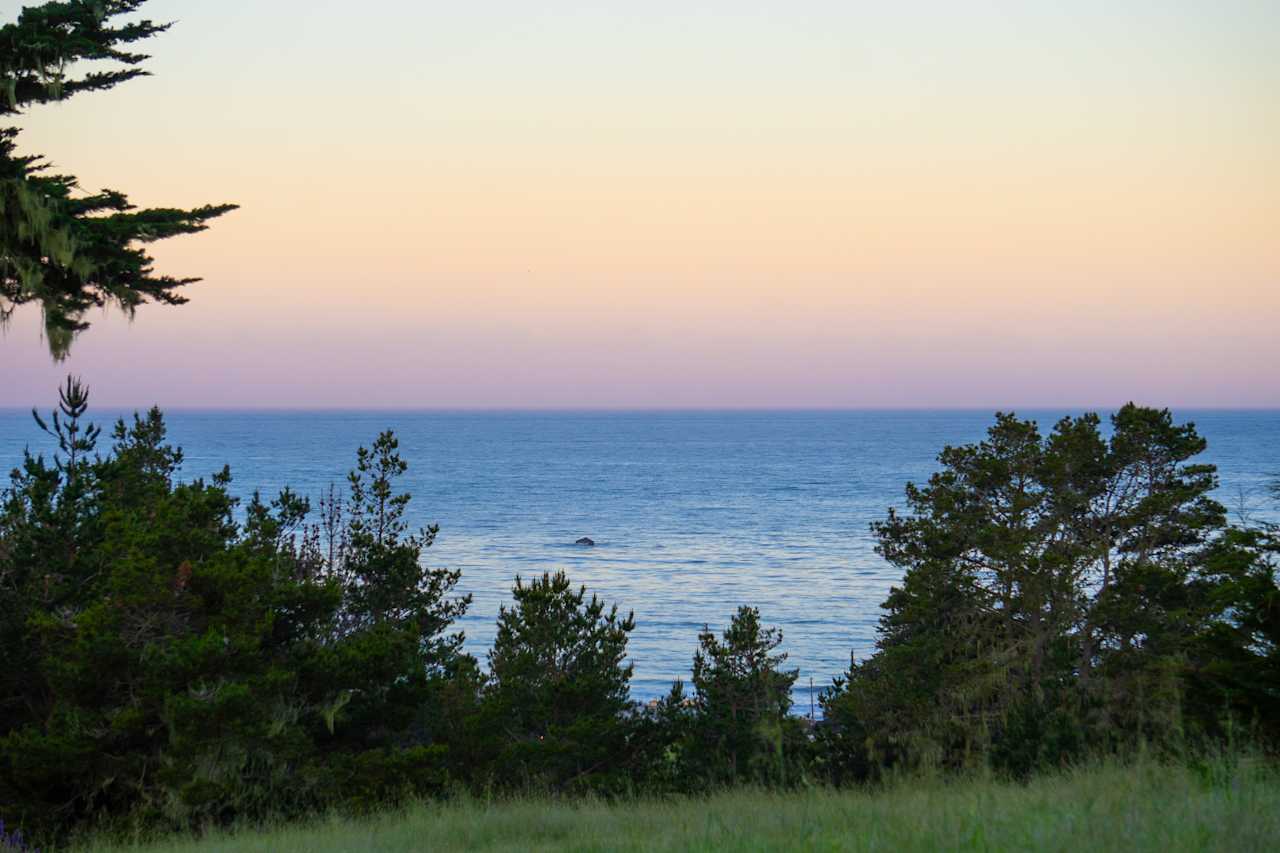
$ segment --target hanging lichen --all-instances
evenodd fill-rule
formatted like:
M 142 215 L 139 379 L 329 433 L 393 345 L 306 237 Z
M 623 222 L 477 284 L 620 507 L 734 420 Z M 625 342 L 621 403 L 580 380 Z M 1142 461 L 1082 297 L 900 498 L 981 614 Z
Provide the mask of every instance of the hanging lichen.
M 73 176 L 50 174 L 43 158 L 16 153 L 17 128 L 0 127 L 0 325 L 9 320 L 17 306 L 34 302 L 42 307 L 46 340 L 55 359 L 65 357 L 76 334 L 89 326 L 84 318 L 89 308 L 113 305 L 130 314 L 147 300 L 178 305 L 186 300 L 176 291 L 198 279 L 155 275 L 152 258 L 141 248 L 145 243 L 203 230 L 210 220 L 236 207 L 220 204 L 192 209 L 135 209 L 123 193 L 107 190 L 92 194 L 82 193 Z M 142 7 L 144 0 L 70 0 L 24 8 L 14 22 L 0 26 L 0 68 L 3 72 L 0 114 L 15 116 L 28 106 L 64 99 L 86 91 L 104 90 L 146 73 L 139 65 L 148 57 L 120 48 L 163 32 L 169 27 L 144 20 L 110 25 Z M 112 62 L 112 67 L 76 77 L 70 73 L 80 61 Z

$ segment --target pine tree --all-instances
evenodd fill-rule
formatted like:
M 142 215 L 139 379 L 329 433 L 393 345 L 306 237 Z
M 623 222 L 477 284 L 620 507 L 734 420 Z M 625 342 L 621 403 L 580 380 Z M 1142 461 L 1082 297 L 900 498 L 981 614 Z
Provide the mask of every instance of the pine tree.
M 783 641 L 781 629 L 762 627 L 758 609 L 742 606 L 720 639 L 707 627 L 699 635 L 699 648 L 693 660 L 692 682 L 696 690 L 695 748 L 688 752 L 693 765 L 703 764 L 699 774 L 714 782 L 736 782 L 747 780 L 763 783 L 786 782 L 788 758 L 793 758 L 797 721 L 787 716 L 791 706 L 791 690 L 799 670 L 783 670 L 788 655 L 776 651 Z
M 358 455 L 355 477 L 366 488 L 346 505 L 346 515 L 381 525 L 377 537 L 352 532 L 336 567 L 324 562 L 305 523 L 309 502 L 287 490 L 267 505 L 255 495 L 241 516 L 227 467 L 207 480 L 180 480 L 181 450 L 168 443 L 164 419 L 158 409 L 115 424 L 105 454 L 87 417 L 88 390 L 70 379 L 54 416 L 42 419 L 56 447 L 51 461 L 27 452 L 0 493 L 0 642 L 7 664 L 0 672 L 0 810 L 41 843 L 62 841 L 91 824 L 178 829 L 307 813 L 334 807 L 361 811 L 441 791 L 450 761 L 450 720 L 478 676 L 476 662 L 461 652 L 452 621 L 464 615 L 467 598 L 450 596 L 458 573 L 417 568 L 425 538 L 409 532 L 393 480 L 404 469 L 390 432 Z M 383 584 L 372 600 L 363 586 Z
M 113 304 L 130 315 L 147 300 L 174 305 L 187 301 L 177 290 L 199 279 L 158 275 L 144 244 L 206 229 L 208 221 L 236 208 L 228 203 L 187 209 L 167 208 L 137 209 L 122 192 L 108 189 L 86 194 L 74 176 L 50 172 L 50 165 L 42 156 L 17 153 L 17 127 L 0 127 L 0 323 L 7 322 L 17 306 L 34 302 L 42 307 L 45 335 L 53 357 L 65 358 L 76 334 L 90 326 L 83 316 L 89 308 Z M 0 26 L 1 117 L 17 116 L 30 106 L 59 101 L 84 92 L 102 91 L 148 73 L 139 66 L 148 56 L 128 50 L 129 45 L 164 32 L 170 26 L 140 19 L 116 24 L 116 20 L 139 9 L 145 0 L 65 0 L 22 9 L 16 21 Z M 73 76 L 67 69 L 81 61 L 113 63 L 113 67 Z
M 1213 466 L 1193 461 L 1206 445 L 1191 424 L 1175 424 L 1169 412 L 1128 404 L 1112 416 L 1109 438 L 1096 414 L 1064 418 L 1044 437 L 1035 423 L 1000 414 L 982 443 L 945 449 L 939 457 L 942 468 L 924 486 L 907 485 L 908 515 L 893 512 L 873 526 L 881 554 L 905 574 L 886 600 L 875 655 L 852 668 L 825 700 L 835 775 L 867 776 L 883 765 L 934 761 L 955 766 L 982 756 L 1018 776 L 1067 759 L 1087 748 L 1120 748 L 1139 743 L 1176 745 L 1217 727 L 1206 708 L 1226 706 L 1214 681 L 1206 637 L 1239 646 L 1241 660 L 1250 660 L 1239 625 L 1270 577 L 1261 550 L 1226 529 L 1225 509 L 1209 496 L 1218 483 Z
M 628 636 L 635 626 L 633 614 L 621 616 L 616 605 L 609 607 L 594 594 L 588 601 L 585 587 L 574 588 L 563 571 L 535 578 L 527 584 L 518 576 L 513 590 L 514 606 L 500 609 L 497 635 L 488 659 L 491 677 L 485 697 L 484 722 L 490 747 L 497 750 L 492 765 L 505 782 L 562 789 L 609 789 L 618 787 L 628 734 L 629 686 L 633 666 L 625 661 Z

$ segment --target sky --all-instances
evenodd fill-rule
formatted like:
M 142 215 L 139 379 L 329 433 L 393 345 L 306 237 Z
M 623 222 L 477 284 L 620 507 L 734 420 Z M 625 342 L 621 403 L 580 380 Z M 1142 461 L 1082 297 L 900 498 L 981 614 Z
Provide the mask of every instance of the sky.
M 98 405 L 123 406 L 315 408 L 755 408 L 1109 406 L 1129 400 L 1168 406 L 1280 407 L 1280 4 L 1274 0 L 1010 2 L 423 2 L 419 0 L 151 0 L 145 16 L 177 23 L 146 46 L 154 76 L 25 114 L 20 150 L 44 154 L 88 188 L 124 189 L 138 205 L 187 206 L 231 200 L 243 206 L 203 233 L 154 246 L 160 273 L 204 276 L 183 307 L 144 306 L 131 322 L 115 311 L 94 312 L 66 363 L 50 361 L 35 307 L 20 309 L 0 339 L 0 406 L 48 406 L 67 372 L 88 380 Z M 12 20 L 21 3 L 0 0 L 0 20 Z

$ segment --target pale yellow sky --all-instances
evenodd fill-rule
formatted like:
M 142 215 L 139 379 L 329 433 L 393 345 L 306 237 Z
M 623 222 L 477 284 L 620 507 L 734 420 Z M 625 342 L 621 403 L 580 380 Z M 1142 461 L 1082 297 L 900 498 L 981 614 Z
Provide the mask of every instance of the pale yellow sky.
M 99 316 L 63 366 L 48 363 L 33 311 L 20 312 L 0 344 L 20 379 L 0 391 L 0 406 L 40 403 L 66 369 L 84 374 L 105 403 L 167 405 L 505 407 L 1105 405 L 1129 399 L 1172 405 L 1280 405 L 1280 41 L 1280 3 L 1054 3 L 834 3 L 710 4 L 470 4 L 152 0 L 147 16 L 180 22 L 149 46 L 155 77 L 28 114 L 22 142 L 93 187 L 112 186 L 147 204 L 241 203 L 208 233 L 156 247 L 161 271 L 205 276 L 182 309 L 143 308 L 134 324 Z

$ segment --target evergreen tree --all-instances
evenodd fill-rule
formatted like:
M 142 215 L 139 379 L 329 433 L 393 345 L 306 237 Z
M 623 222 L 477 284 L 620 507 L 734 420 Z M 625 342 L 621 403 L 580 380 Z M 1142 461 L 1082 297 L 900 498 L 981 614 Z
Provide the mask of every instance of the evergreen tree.
M 89 326 L 83 315 L 92 307 L 113 304 L 131 315 L 146 300 L 178 305 L 186 301 L 178 289 L 199 279 L 157 275 L 144 244 L 205 229 L 209 221 L 235 208 L 227 203 L 188 209 L 137 209 L 117 190 L 84 193 L 73 175 L 53 173 L 43 157 L 16 152 L 17 127 L 0 127 L 0 323 L 7 321 L 18 305 L 38 303 L 43 311 L 45 335 L 54 358 L 65 358 L 75 335 Z M 62 100 L 80 93 L 105 90 L 147 73 L 139 66 L 148 56 L 131 51 L 128 46 L 166 31 L 169 25 L 143 20 L 117 22 L 142 7 L 144 0 L 67 0 L 23 8 L 16 21 L 0 26 L 0 66 L 3 70 L 0 116 L 15 117 L 29 107 Z M 75 77 L 68 69 L 84 61 L 110 64 Z
M 0 673 L 0 798 L 7 819 L 48 838 L 95 821 L 181 828 L 338 806 L 365 809 L 439 791 L 446 781 L 450 728 L 444 721 L 476 672 L 450 628 L 468 601 L 448 598 L 458 574 L 416 568 L 427 538 L 406 532 L 391 479 L 403 469 L 389 433 L 359 456 L 352 517 L 365 520 L 381 505 L 382 532 L 366 537 L 364 521 L 354 522 L 338 567 L 327 564 L 305 525 L 309 504 L 287 490 L 268 505 L 254 496 L 240 521 L 226 468 L 208 480 L 179 481 L 182 453 L 168 443 L 159 411 L 116 423 L 108 453 L 98 453 L 97 430 L 83 423 L 88 392 L 74 380 L 63 390 L 60 411 L 44 423 L 60 445 L 53 462 L 27 453 L 0 498 L 0 636 L 9 664 Z M 373 597 L 363 586 L 376 581 L 389 585 Z
M 1274 750 L 1280 746 L 1280 528 L 1273 524 L 1257 523 L 1229 530 L 1207 554 L 1203 571 L 1204 594 L 1212 598 L 1218 617 L 1206 621 L 1188 642 L 1186 671 L 1193 683 L 1188 692 L 1188 715 L 1222 739 L 1259 743 Z
M 463 634 L 448 629 L 467 612 L 471 597 L 453 595 L 461 572 L 423 567 L 423 553 L 435 540 L 437 525 L 412 531 L 404 517 L 411 496 L 395 492 L 395 482 L 409 467 L 398 453 L 398 441 L 391 431 L 384 431 L 369 448 L 358 448 L 356 468 L 348 475 L 349 495 L 345 503 L 331 505 L 327 521 L 340 527 L 332 543 L 320 544 L 328 535 L 322 525 L 309 528 L 301 550 L 301 564 L 342 591 L 341 602 L 333 617 L 325 654 L 314 659 L 315 669 L 305 673 L 317 689 L 328 691 L 327 722 L 336 749 L 412 744 L 441 747 L 448 741 L 450 722 L 443 708 L 458 676 L 470 677 L 476 662 L 462 652 Z
M 718 783 L 748 781 L 779 784 L 788 780 L 788 764 L 798 760 L 798 721 L 790 718 L 791 690 L 799 671 L 781 669 L 788 655 L 776 652 L 782 641 L 781 629 L 761 627 L 758 609 L 744 606 L 738 610 L 720 641 L 708 628 L 699 634 L 699 648 L 693 660 L 692 682 L 696 691 L 693 748 L 686 753 L 696 774 Z
M 501 608 L 497 635 L 489 657 L 491 679 L 485 694 L 484 732 L 491 741 L 496 781 L 536 786 L 606 790 L 623 785 L 630 710 L 629 687 L 633 666 L 624 662 L 628 636 L 635 626 L 633 615 L 620 617 L 616 604 L 608 609 L 594 594 L 588 602 L 584 586 L 575 591 L 563 571 L 524 583 L 519 577 L 513 590 L 514 606 Z
M 1112 417 L 1111 436 L 1104 436 L 1097 415 L 1064 418 L 1043 438 L 1034 423 L 1001 414 L 981 444 L 946 448 L 938 458 L 943 468 L 925 486 L 907 485 L 908 516 L 893 512 L 874 526 L 882 555 L 905 574 L 887 600 L 875 656 L 854 667 L 825 699 L 834 771 L 858 777 L 886 763 L 925 760 L 958 765 L 982 756 L 1019 775 L 1094 748 L 1115 748 L 1140 742 L 1174 743 L 1216 727 L 1207 718 L 1186 718 L 1200 638 L 1232 623 L 1240 600 L 1224 593 L 1224 576 L 1210 565 L 1210 556 L 1226 547 L 1225 510 L 1208 496 L 1217 483 L 1213 467 L 1192 461 L 1206 446 L 1191 424 L 1175 425 L 1169 412 L 1127 405 Z

